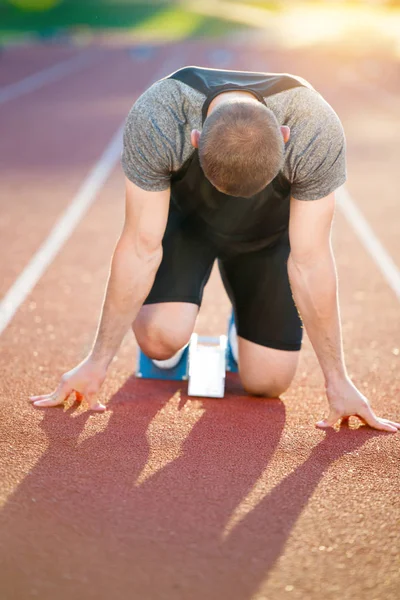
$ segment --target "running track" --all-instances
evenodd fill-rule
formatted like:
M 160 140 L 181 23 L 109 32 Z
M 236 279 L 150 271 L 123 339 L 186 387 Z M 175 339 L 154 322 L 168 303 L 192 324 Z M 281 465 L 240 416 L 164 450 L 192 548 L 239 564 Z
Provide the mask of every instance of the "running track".
M 27 402 L 28 394 L 50 392 L 61 375 L 84 356 L 94 335 L 111 253 L 123 219 L 123 182 L 118 165 L 100 188 L 97 198 L 3 332 L 1 339 L 1 445 L 0 580 L 3 600 L 56 599 L 225 600 L 336 599 L 395 600 L 399 587 L 399 436 L 375 432 L 352 421 L 350 429 L 323 432 L 313 427 L 326 411 L 321 375 L 307 340 L 295 383 L 281 400 L 258 400 L 245 397 L 236 378 L 229 378 L 225 400 L 189 400 L 174 382 L 158 384 L 132 379 L 136 349 L 133 336 L 128 335 L 104 385 L 103 396 L 110 401 L 107 413 L 94 415 L 74 409 L 34 410 Z M 283 51 L 256 50 L 251 45 L 215 46 L 195 42 L 156 48 L 148 56 L 118 48 L 14 50 L 1 57 L 0 91 L 54 65 L 90 54 L 87 64 L 0 105 L 1 227 L 1 292 L 6 295 L 76 194 L 121 124 L 134 99 L 153 80 L 185 64 L 297 72 L 310 80 L 332 103 L 343 121 L 348 139 L 349 173 L 348 189 L 394 262 L 400 265 L 398 178 L 400 121 L 392 74 L 398 74 L 398 66 L 384 57 L 346 59 L 327 51 L 299 51 L 295 58 Z M 400 346 L 399 299 L 340 210 L 336 217 L 335 239 L 346 353 L 350 373 L 381 415 L 399 420 Z M 207 289 L 197 329 L 200 334 L 223 333 L 229 306 L 215 272 Z M 365 68 L 374 75 L 365 88 Z M 376 92 L 383 83 L 388 93 Z

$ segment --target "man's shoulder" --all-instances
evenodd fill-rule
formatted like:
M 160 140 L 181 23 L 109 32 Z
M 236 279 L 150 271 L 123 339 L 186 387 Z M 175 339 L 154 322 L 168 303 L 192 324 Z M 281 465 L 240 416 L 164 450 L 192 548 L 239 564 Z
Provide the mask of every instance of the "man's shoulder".
M 156 108 L 167 109 L 170 107 L 178 107 L 184 109 L 196 109 L 201 110 L 201 106 L 204 99 L 203 94 L 180 81 L 175 79 L 164 78 L 157 81 L 144 91 L 134 104 L 138 109 L 153 112 Z
M 291 149 L 307 145 L 313 140 L 320 142 L 329 138 L 343 138 L 343 128 L 339 117 L 331 105 L 326 101 L 322 95 L 313 88 L 305 87 L 297 87 L 267 99 L 267 105 L 274 113 L 280 125 L 286 125 L 290 127 L 291 131 L 291 135 L 289 145 Z M 320 135 L 323 130 L 324 136 Z
M 291 121 L 294 125 L 297 121 L 304 122 L 305 119 L 311 118 L 314 122 L 320 118 L 324 119 L 330 116 L 336 119 L 337 115 L 332 107 L 324 98 L 320 93 L 310 86 L 298 86 L 265 99 L 268 107 L 279 117 L 278 120 L 282 120 Z
M 301 87 L 283 93 L 282 98 L 276 97 L 274 101 L 278 119 L 281 125 L 286 125 L 290 127 L 290 138 L 285 147 L 285 161 L 283 172 L 286 178 L 293 184 L 292 193 L 299 200 L 315 200 L 326 196 L 344 183 L 346 176 L 345 147 L 345 137 L 343 127 L 338 116 L 330 104 L 315 90 L 311 88 Z
M 171 102 L 174 102 L 179 99 L 180 93 L 179 87 L 172 80 L 162 79 L 155 82 L 146 89 L 137 99 L 134 104 L 135 110 L 148 111 L 153 112 L 156 106 L 167 104 Z
M 165 188 L 171 172 L 179 170 L 184 163 L 194 151 L 190 137 L 191 130 L 201 128 L 201 109 L 203 100 L 201 96 L 192 94 L 190 89 L 180 82 L 167 79 L 161 79 L 153 84 L 138 98 L 128 114 L 124 131 L 124 147 L 122 161 L 124 171 L 129 179 L 145 190 L 157 191 Z

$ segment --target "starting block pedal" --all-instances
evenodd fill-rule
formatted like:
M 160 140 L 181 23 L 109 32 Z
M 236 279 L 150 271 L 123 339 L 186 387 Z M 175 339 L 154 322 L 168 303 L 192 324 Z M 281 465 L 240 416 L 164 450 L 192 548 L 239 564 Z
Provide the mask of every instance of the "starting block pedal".
M 188 380 L 188 396 L 223 398 L 224 394 L 226 371 L 237 372 L 238 367 L 232 351 L 229 333 L 235 318 L 232 313 L 228 326 L 228 336 L 222 335 L 218 337 L 199 337 L 197 333 L 192 334 L 189 345 L 185 349 L 179 362 L 175 367 L 168 369 L 162 369 L 156 366 L 152 360 L 139 350 L 137 363 L 136 376 L 145 379 L 170 380 Z
M 226 370 L 233 373 L 238 373 L 238 364 L 234 356 L 232 348 L 231 339 L 231 329 L 235 324 L 234 315 L 232 310 L 228 323 L 228 336 L 226 360 Z M 237 345 L 237 335 L 236 337 L 236 347 Z
M 170 380 L 174 380 L 179 381 L 188 379 L 188 366 L 189 346 L 186 347 L 178 364 L 174 367 L 170 369 L 161 369 L 154 364 L 152 359 L 148 358 L 139 348 L 136 372 L 136 377 L 147 379 Z

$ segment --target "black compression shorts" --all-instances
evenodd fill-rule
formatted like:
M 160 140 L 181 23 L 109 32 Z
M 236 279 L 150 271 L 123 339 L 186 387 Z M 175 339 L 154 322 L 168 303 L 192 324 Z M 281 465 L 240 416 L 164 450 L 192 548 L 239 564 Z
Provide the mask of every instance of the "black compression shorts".
M 302 334 L 302 324 L 292 296 L 287 273 L 287 261 L 290 251 L 288 235 L 284 234 L 280 240 L 272 247 L 225 257 L 205 235 L 191 227 L 188 220 L 171 208 L 163 241 L 163 258 L 155 278 L 153 286 L 144 304 L 172 302 L 186 302 L 201 305 L 204 287 L 208 280 L 215 260 L 217 259 L 223 283 L 234 308 L 238 336 L 260 345 L 282 350 L 296 351 L 301 348 Z

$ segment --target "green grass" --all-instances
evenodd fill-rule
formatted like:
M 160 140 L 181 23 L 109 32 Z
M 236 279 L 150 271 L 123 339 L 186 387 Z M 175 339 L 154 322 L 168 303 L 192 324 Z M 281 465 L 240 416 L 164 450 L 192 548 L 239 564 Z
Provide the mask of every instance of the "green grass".
M 243 29 L 243 26 L 227 21 L 206 16 L 188 11 L 183 6 L 172 6 L 155 14 L 147 20 L 141 22 L 135 29 L 138 33 L 153 35 L 155 37 L 166 37 L 170 39 L 184 39 L 190 37 L 196 37 L 219 36 L 236 30 Z
M 94 28 L 128 28 L 139 24 L 165 8 L 165 3 L 139 3 L 115 2 L 100 0 L 64 0 L 52 8 L 41 11 L 22 10 L 2 0 L 0 4 L 0 29 L 5 30 L 32 31 L 40 31 L 44 29 L 54 28 L 64 29 L 81 25 Z
M 155 37 L 166 37 L 169 39 L 183 39 L 194 36 L 203 23 L 204 19 L 202 15 L 197 14 L 186 11 L 180 7 L 170 7 L 163 11 L 158 12 L 148 19 L 144 21 L 135 27 L 135 31 L 139 33 L 151 35 Z
M 247 4 L 253 6 L 270 10 L 280 10 L 288 3 L 283 0 L 269 0 L 271 1 L 265 0 L 231 0 L 234 2 L 236 1 L 243 4 Z
M 158 2 L 154 0 L 149 2 L 126 0 L 59 0 L 53 7 L 42 10 L 26 10 L 12 4 L 13 0 L 0 0 L 0 39 L 4 40 L 23 34 L 31 34 L 43 37 L 51 36 L 58 32 L 73 32 L 81 29 L 123 29 L 158 38 L 179 39 L 196 36 L 217 36 L 244 28 L 239 24 L 194 13 L 180 5 L 175 5 L 170 2 Z M 20 4 L 26 1 L 38 4 L 41 0 L 14 0 Z

